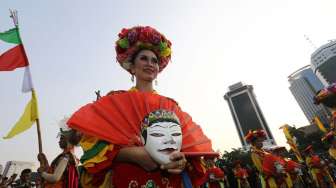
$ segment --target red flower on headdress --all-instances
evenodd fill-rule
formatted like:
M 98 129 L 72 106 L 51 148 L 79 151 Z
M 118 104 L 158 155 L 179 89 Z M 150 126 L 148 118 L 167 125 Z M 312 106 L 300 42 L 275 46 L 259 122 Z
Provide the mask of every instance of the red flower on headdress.
M 125 28 L 123 28 L 121 32 L 118 34 L 119 38 L 124 38 L 127 34 L 129 30 Z

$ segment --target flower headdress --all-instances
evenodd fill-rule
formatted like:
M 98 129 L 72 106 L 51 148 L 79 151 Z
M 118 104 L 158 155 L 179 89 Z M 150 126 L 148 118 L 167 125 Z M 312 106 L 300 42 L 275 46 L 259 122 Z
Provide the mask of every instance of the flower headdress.
M 171 56 L 171 42 L 163 35 L 153 28 L 149 26 L 137 26 L 127 29 L 122 29 L 118 36 L 119 38 L 116 42 L 116 48 L 117 60 L 122 67 L 130 73 L 131 63 L 133 57 L 135 53 L 142 49 L 146 49 L 151 50 L 156 54 L 159 60 L 159 73 L 166 67 L 170 60 Z
M 257 139 L 257 138 L 261 138 L 266 139 L 266 134 L 264 130 L 260 129 L 256 130 L 252 131 L 251 129 L 245 137 L 245 140 L 249 143 L 251 143 Z
M 173 122 L 180 125 L 180 121 L 179 119 L 174 112 L 162 109 L 161 109 L 154 111 L 149 114 L 149 115 L 145 117 L 142 123 L 142 124 L 141 128 L 142 132 L 152 125 L 153 124 L 159 122 Z
M 319 104 L 321 103 L 331 108 L 336 107 L 336 83 L 333 83 L 332 85 L 317 92 L 316 96 L 314 98 L 314 102 L 315 104 Z

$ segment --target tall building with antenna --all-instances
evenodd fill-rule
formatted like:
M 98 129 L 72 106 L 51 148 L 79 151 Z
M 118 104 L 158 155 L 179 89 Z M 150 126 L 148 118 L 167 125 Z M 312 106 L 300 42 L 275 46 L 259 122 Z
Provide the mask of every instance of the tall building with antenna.
M 228 103 L 235 125 L 242 145 L 246 150 L 249 146 L 244 137 L 248 132 L 250 130 L 262 129 L 265 130 L 267 139 L 264 143 L 265 146 L 271 146 L 276 144 L 274 140 L 273 136 L 270 130 L 262 112 L 256 99 L 256 97 L 253 91 L 253 85 L 245 85 L 240 82 L 236 83 L 236 84 L 229 86 L 229 91 L 225 94 L 224 98 Z
M 313 98 L 318 91 L 325 87 L 319 79 L 314 73 L 309 64 L 297 70 L 288 76 L 288 81 L 290 85 L 289 89 L 293 95 L 300 107 L 309 122 L 312 122 L 312 119 L 316 116 L 320 118 L 323 123 L 327 125 L 329 121 L 328 122 L 330 112 L 327 108 L 322 105 L 315 105 L 313 102 Z
M 320 79 L 324 86 L 327 86 L 335 82 L 336 82 L 336 40 L 333 40 L 328 43 L 323 45 L 316 50 L 315 51 L 311 56 L 311 65 L 312 69 L 319 79 Z

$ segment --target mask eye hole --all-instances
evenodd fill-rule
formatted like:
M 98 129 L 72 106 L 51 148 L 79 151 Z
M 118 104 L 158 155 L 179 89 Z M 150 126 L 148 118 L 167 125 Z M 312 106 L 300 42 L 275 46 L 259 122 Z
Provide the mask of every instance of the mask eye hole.
M 173 133 L 172 136 L 180 136 L 182 134 L 180 133 Z
M 159 133 L 151 133 L 150 135 L 154 137 L 160 137 L 165 136 L 163 134 Z

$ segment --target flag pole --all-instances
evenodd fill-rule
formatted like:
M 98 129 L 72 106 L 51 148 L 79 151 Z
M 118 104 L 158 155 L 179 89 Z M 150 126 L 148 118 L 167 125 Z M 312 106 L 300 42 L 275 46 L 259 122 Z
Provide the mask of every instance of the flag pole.
M 39 118 L 37 118 L 36 121 L 37 133 L 38 137 L 38 141 L 39 153 L 40 153 L 44 152 L 42 150 L 42 140 L 40 128 Z
M 37 132 L 38 138 L 38 147 L 39 153 L 42 153 L 43 152 L 42 147 L 42 138 L 41 134 L 39 118 L 37 117 L 35 121 L 36 121 Z M 18 28 L 18 21 L 17 10 L 13 10 L 11 9 L 9 10 L 10 12 L 10 17 L 11 17 L 16 28 Z M 32 90 L 32 98 L 35 98 L 34 93 L 35 92 L 33 88 Z M 40 162 L 41 164 L 41 161 Z

